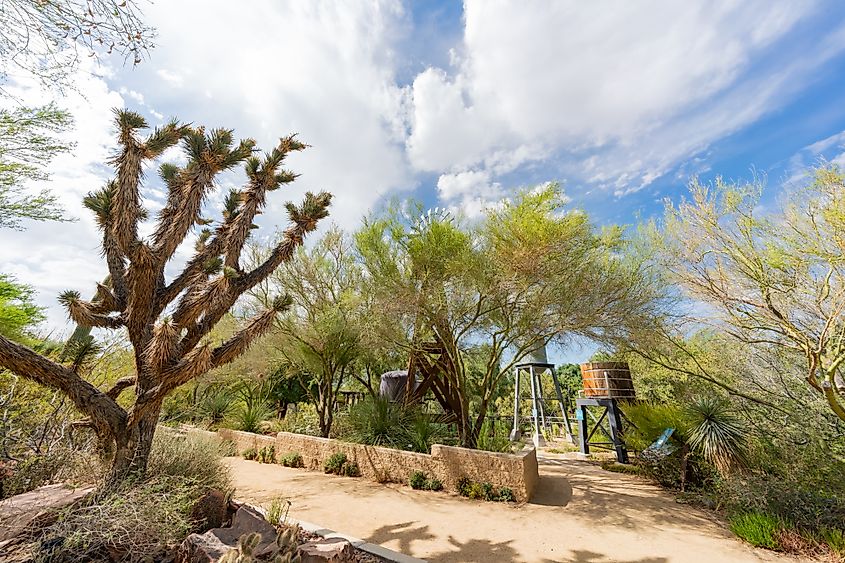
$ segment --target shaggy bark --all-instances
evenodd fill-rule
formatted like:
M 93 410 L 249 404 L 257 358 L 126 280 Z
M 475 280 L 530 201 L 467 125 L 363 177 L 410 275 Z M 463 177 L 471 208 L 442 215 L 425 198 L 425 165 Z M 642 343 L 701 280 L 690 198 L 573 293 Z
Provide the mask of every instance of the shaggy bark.
M 66 394 L 86 419 L 78 425 L 91 427 L 115 451 L 107 484 L 116 484 L 131 474 L 144 473 L 163 401 L 171 391 L 212 369 L 233 361 L 272 326 L 276 316 L 290 307 L 291 299 L 281 295 L 232 337 L 217 346 L 205 341 L 213 328 L 243 293 L 265 280 L 282 263 L 291 258 L 296 248 L 328 213 L 330 193 L 307 194 L 301 205 L 286 204 L 291 225 L 266 261 L 247 273 L 240 268 L 240 255 L 257 215 L 262 212 L 268 193 L 294 180 L 296 175 L 280 168 L 287 154 L 306 147 L 292 137 L 282 138 L 276 147 L 261 158 L 252 156 L 255 142 L 249 139 L 234 145 L 231 131 L 220 129 L 209 132 L 171 122 L 142 139 L 137 132 L 148 127 L 141 115 L 122 110 L 115 112 L 120 150 L 113 161 L 117 176 L 103 188 L 86 196 L 84 205 L 94 212 L 103 235 L 102 250 L 110 272 L 107 284 L 99 284 L 95 299 L 85 302 L 76 291 L 63 292 L 61 299 L 72 319 L 83 326 L 125 329 L 135 353 L 135 375 L 118 380 L 109 390 L 99 390 L 76 371 L 0 336 L 0 367 Z M 168 286 L 164 271 L 176 249 L 196 225 L 208 223 L 199 216 L 217 174 L 244 162 L 249 185 L 229 200 L 223 219 L 208 242 L 198 245 L 195 256 Z M 183 168 L 164 163 L 159 171 L 169 190 L 168 202 L 158 215 L 152 241 L 138 240 L 139 223 L 147 217 L 140 198 L 144 164 L 180 141 L 189 161 Z M 134 399 L 126 409 L 117 404 L 119 394 L 134 386 Z M 160 317 L 175 304 L 173 319 Z

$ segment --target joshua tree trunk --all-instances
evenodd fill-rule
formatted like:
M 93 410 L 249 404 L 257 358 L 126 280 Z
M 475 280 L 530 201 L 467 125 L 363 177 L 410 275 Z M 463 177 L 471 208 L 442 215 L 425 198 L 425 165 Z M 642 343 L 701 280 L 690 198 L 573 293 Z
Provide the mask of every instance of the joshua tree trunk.
M 242 294 L 264 281 L 280 265 L 291 258 L 304 239 L 328 213 L 331 195 L 307 193 L 301 206 L 286 204 L 291 224 L 266 260 L 250 271 L 240 266 L 240 256 L 257 216 L 263 211 L 268 193 L 294 180 L 296 175 L 280 168 L 286 154 L 306 147 L 292 137 L 282 138 L 277 146 L 261 158 L 254 156 L 254 140 L 245 140 L 234 146 L 231 131 L 197 129 L 171 122 L 142 140 L 136 131 L 148 127 L 140 115 L 126 111 L 116 111 L 120 152 L 112 161 L 116 168 L 115 178 L 102 189 L 85 197 L 84 203 L 95 215 L 103 236 L 102 247 L 109 270 L 108 283 L 99 285 L 93 301 L 82 301 L 76 291 L 65 292 L 60 299 L 78 326 L 125 330 L 135 353 L 135 373 L 114 383 L 112 389 L 98 390 L 80 373 L 82 362 L 57 363 L 0 335 L 0 366 L 31 380 L 64 392 L 86 419 L 75 424 L 92 427 L 103 442 L 114 445 L 114 458 L 108 481 L 112 485 L 135 473 L 142 474 L 146 467 L 162 404 L 167 394 L 208 371 L 237 359 L 256 338 L 271 328 L 278 313 L 289 309 L 292 299 L 282 295 L 226 341 L 214 347 L 206 337 Z M 167 283 L 164 272 L 176 250 L 195 226 L 212 223 L 199 215 L 217 174 L 244 161 L 248 184 L 240 191 L 230 191 L 219 225 L 201 231 L 194 256 L 174 279 Z M 140 197 L 143 165 L 180 141 L 188 161 L 184 167 L 163 163 L 159 171 L 170 192 L 149 241 L 138 238 L 139 223 L 146 218 Z M 118 405 L 117 398 L 125 390 L 133 387 L 135 396 L 128 409 Z

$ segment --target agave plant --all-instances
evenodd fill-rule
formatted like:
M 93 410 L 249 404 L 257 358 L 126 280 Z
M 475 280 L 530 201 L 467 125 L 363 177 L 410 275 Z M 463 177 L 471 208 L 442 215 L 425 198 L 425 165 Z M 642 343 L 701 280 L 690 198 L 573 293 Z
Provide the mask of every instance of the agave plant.
M 731 412 L 729 404 L 721 398 L 708 396 L 696 397 L 686 408 L 686 413 L 689 417 L 688 444 L 691 449 L 701 454 L 706 460 L 714 465 L 721 473 L 725 473 L 735 466 L 743 464 L 745 457 L 746 432 L 740 420 Z

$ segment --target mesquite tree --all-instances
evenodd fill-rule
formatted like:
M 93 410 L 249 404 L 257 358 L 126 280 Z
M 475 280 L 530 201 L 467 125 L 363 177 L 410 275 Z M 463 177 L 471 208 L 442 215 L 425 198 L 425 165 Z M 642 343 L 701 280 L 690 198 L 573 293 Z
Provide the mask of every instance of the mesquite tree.
M 275 297 L 266 311 L 259 313 L 241 330 L 217 346 L 206 337 L 241 295 L 261 282 L 292 256 L 305 237 L 328 212 L 330 193 L 306 194 L 302 205 L 286 204 L 291 224 L 264 261 L 248 271 L 240 266 L 240 258 L 255 219 L 265 206 L 267 193 L 295 180 L 296 175 L 280 167 L 288 153 L 306 148 L 292 136 L 283 138 L 271 152 L 256 157 L 254 140 L 247 139 L 234 144 L 231 130 L 195 128 L 172 121 L 143 138 L 138 133 L 148 125 L 136 112 L 116 111 L 119 150 L 112 162 L 117 174 L 104 188 L 85 197 L 85 206 L 94 212 L 102 234 L 102 251 L 110 270 L 107 284 L 99 284 L 96 297 L 88 303 L 75 291 L 67 291 L 59 297 L 74 322 L 86 326 L 125 330 L 134 351 L 135 374 L 117 381 L 111 389 L 99 390 L 72 368 L 53 361 L 0 335 L 0 365 L 26 378 L 65 392 L 101 439 L 115 448 L 109 481 L 115 482 L 132 473 L 144 472 L 163 399 L 176 388 L 240 356 L 255 339 L 271 327 L 277 314 L 291 305 L 288 295 Z M 188 163 L 181 167 L 166 163 L 160 165 L 160 174 L 169 192 L 149 239 L 139 238 L 139 224 L 147 217 L 140 198 L 144 164 L 180 142 Z M 244 162 L 247 181 L 243 190 L 229 192 L 221 220 L 214 225 L 200 214 L 217 174 Z M 176 277 L 168 282 L 164 274 L 176 250 L 196 226 L 202 226 L 195 253 Z M 117 400 L 122 391 L 134 386 L 134 398 L 126 409 Z

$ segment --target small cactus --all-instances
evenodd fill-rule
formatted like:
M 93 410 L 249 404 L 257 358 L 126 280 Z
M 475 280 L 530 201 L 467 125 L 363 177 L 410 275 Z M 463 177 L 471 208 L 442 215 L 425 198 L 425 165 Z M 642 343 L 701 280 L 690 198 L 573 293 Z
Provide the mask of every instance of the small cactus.
M 238 542 L 238 546 L 227 552 L 224 556 L 220 558 L 219 563 L 252 563 L 256 561 L 253 555 L 255 549 L 261 541 L 261 535 L 257 531 L 249 534 L 245 534 L 240 537 Z
M 278 534 L 276 541 L 278 552 L 273 558 L 271 563 L 301 563 L 298 551 L 300 527 L 297 525 L 288 527 L 282 532 Z M 258 560 L 253 553 L 261 540 L 261 534 L 254 532 L 249 534 L 245 534 L 239 538 L 238 545 L 219 559 L 219 563 L 258 563 Z

